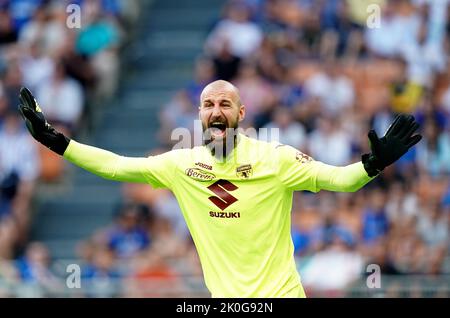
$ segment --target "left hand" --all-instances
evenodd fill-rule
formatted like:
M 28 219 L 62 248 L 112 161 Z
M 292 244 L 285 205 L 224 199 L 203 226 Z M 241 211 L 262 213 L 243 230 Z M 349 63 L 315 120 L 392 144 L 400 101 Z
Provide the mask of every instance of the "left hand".
M 392 164 L 405 154 L 408 150 L 420 141 L 422 137 L 420 134 L 413 135 L 420 125 L 415 120 L 414 116 L 402 114 L 397 116 L 383 137 L 379 138 L 374 130 L 370 130 L 368 134 L 369 142 L 370 140 L 371 153 L 362 156 L 362 161 L 366 170 L 371 177 L 377 175 L 386 167 Z

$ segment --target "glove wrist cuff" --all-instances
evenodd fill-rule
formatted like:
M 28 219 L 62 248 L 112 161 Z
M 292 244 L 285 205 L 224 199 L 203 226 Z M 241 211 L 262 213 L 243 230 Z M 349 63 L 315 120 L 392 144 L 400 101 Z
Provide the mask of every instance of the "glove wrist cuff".
M 68 146 L 70 142 L 70 139 L 61 133 L 58 133 L 53 146 L 48 148 L 60 155 L 63 156 L 64 153 Z
M 39 142 L 54 152 L 62 156 L 67 148 L 70 142 L 70 138 L 67 137 L 63 134 L 54 129 L 55 128 L 50 127 L 50 129 L 39 138 L 37 138 Z
M 380 168 L 378 160 L 373 154 L 364 154 L 363 153 L 361 162 L 362 161 L 364 168 L 366 171 L 369 177 L 373 177 L 378 175 L 383 169 L 384 168 Z

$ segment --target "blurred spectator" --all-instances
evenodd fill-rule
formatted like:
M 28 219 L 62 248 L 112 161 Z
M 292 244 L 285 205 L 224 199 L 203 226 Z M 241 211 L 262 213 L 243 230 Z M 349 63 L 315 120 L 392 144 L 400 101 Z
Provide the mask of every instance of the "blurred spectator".
M 85 265 L 82 271 L 82 283 L 87 285 L 86 292 L 86 297 L 112 297 L 118 294 L 120 286 L 120 273 L 116 270 L 113 253 L 108 249 L 104 247 L 99 247 L 94 250 L 92 257 L 92 262 Z
M 90 97 L 94 94 L 98 80 L 98 75 L 93 66 L 88 58 L 77 53 L 75 47 L 75 34 L 69 33 L 63 41 L 59 43 L 57 54 L 66 71 L 68 76 L 79 82 L 85 90 L 86 93 L 86 97 Z
M 406 65 L 404 61 L 400 60 L 399 63 L 402 67 L 402 73 L 401 78 L 396 79 L 391 85 L 390 89 L 391 91 L 391 107 L 394 112 L 399 113 L 411 113 L 415 111 L 421 100 L 423 92 L 423 86 L 418 82 L 414 79 L 408 78 L 406 70 Z
M 173 226 L 171 220 L 167 218 L 162 216 L 158 216 L 155 221 L 150 228 L 153 237 L 152 246 L 152 250 L 164 257 L 173 259 L 184 255 L 184 248 L 185 242 L 188 237 L 186 233 L 184 233 L 185 235 L 181 237 L 180 233 L 175 232 L 176 229 Z
M 437 123 L 432 120 L 425 122 L 423 129 L 424 133 L 424 139 L 417 148 L 419 166 L 432 176 L 447 175 L 450 173 L 450 137 L 447 131 L 443 131 L 438 127 Z
M 419 215 L 417 227 L 418 232 L 422 239 L 429 247 L 434 248 L 442 248 L 446 250 L 449 236 L 449 232 L 447 220 L 447 217 L 444 212 L 439 203 L 430 203 L 424 211 Z
M 260 122 L 254 123 L 256 116 L 269 110 L 272 106 L 275 100 L 275 93 L 268 81 L 267 81 L 259 75 L 255 65 L 249 62 L 242 65 L 234 83 L 241 93 L 240 95 L 242 102 L 246 107 L 246 116 L 244 120 L 244 126 L 247 124 L 253 125 L 257 128 L 267 123 Z
M 84 94 L 81 85 L 74 80 L 68 77 L 64 66 L 61 61 L 57 61 L 55 67 L 51 80 L 42 83 L 36 93 L 36 97 L 40 104 L 42 109 L 49 121 L 53 123 L 63 125 L 70 133 L 77 129 L 84 105 Z
M 33 16 L 36 11 L 44 2 L 44 0 L 9 0 L 8 9 L 10 13 L 14 23 L 15 29 L 20 31 L 30 20 Z
M 91 60 L 91 64 L 98 76 L 99 81 L 95 93 L 95 97 L 99 100 L 111 98 L 117 88 L 119 72 L 119 60 L 116 52 L 120 45 L 122 40 L 119 25 L 112 19 L 107 18 L 102 10 L 102 1 L 85 1 L 82 8 L 85 13 L 85 23 L 82 29 L 78 35 L 75 44 L 76 52 L 81 55 L 86 56 Z
M 127 281 L 127 296 L 132 297 L 179 297 L 184 294 L 179 290 L 182 288 L 182 283 L 179 275 L 168 263 L 158 250 L 151 249 L 144 254 L 140 255 L 133 259 L 131 267 L 131 272 Z
M 0 219 L 0 259 L 8 261 L 14 258 L 17 246 L 18 245 L 19 233 L 20 230 L 14 218 L 10 217 L 6 217 L 3 215 Z M 3 198 L 2 201 L 3 204 Z
M 66 12 L 66 6 L 62 3 L 57 4 L 56 2 L 49 6 L 42 6 L 38 8 L 34 14 L 33 18 L 29 23 L 24 26 L 19 35 L 19 42 L 25 50 L 34 43 L 39 43 L 40 49 L 42 53 L 50 57 L 54 54 L 59 45 L 64 41 L 69 32 L 66 25 L 66 21 L 67 17 Z
M 362 236 L 364 243 L 369 245 L 375 243 L 387 233 L 389 228 L 389 222 L 386 214 L 385 207 L 385 197 L 384 193 L 379 190 L 373 189 L 370 198 L 369 205 L 365 209 L 362 216 L 363 218 L 362 227 Z
M 396 268 L 395 264 L 391 258 L 390 252 L 386 241 L 382 240 L 379 244 L 374 245 L 371 251 L 371 254 L 367 261 L 367 265 L 371 264 L 375 264 L 379 266 L 381 274 L 390 275 L 397 275 L 402 273 Z
M 241 58 L 234 55 L 232 53 L 230 50 L 230 46 L 228 41 L 223 41 L 221 49 L 217 51 L 219 52 L 213 57 L 213 61 L 215 70 L 215 78 L 224 80 L 228 81 L 232 81 L 236 76 L 238 72 L 241 62 Z
M 9 101 L 6 96 L 5 93 L 2 83 L 0 81 L 0 129 L 2 125 L 7 113 L 8 113 L 10 108 Z
M 23 76 L 18 59 L 14 58 L 9 61 L 4 74 L 3 81 L 4 93 L 8 101 L 8 106 L 9 104 L 10 109 L 16 109 L 17 105 L 19 105 L 19 100 L 17 92 L 19 92 L 22 86 L 23 82 Z
M 192 82 L 188 84 L 186 89 L 190 99 L 192 105 L 197 105 L 199 101 L 201 92 L 207 84 L 215 79 L 214 68 L 213 62 L 207 58 L 200 58 L 196 60 L 193 78 Z
M 163 223 L 161 225 L 174 237 L 171 239 L 180 239 L 185 240 L 190 237 L 190 235 L 185 221 L 182 212 L 174 195 L 170 192 L 166 192 L 166 195 L 158 195 L 154 201 L 154 205 L 155 211 Z M 167 225 L 164 220 L 165 220 L 169 223 Z
M 443 52 L 436 44 L 429 40 L 430 33 L 427 28 L 426 24 L 422 22 L 418 28 L 417 34 L 415 39 L 405 44 L 403 56 L 408 65 L 407 75 L 409 80 L 424 86 L 432 87 L 434 80 L 434 71 L 442 71 L 446 63 L 444 55 L 443 57 Z
M 377 28 L 375 27 L 366 29 L 366 43 L 369 49 L 376 54 L 388 58 L 393 58 L 401 54 L 408 44 L 414 41 L 420 27 L 421 21 L 420 16 L 415 13 L 409 2 L 404 0 L 400 1 L 395 1 L 389 0 L 382 8 L 380 15 L 380 24 L 382 27 Z
M 53 290 L 58 287 L 60 287 L 60 283 L 50 268 L 50 256 L 47 247 L 41 243 L 37 242 L 33 242 L 28 245 L 24 257 L 17 262 L 17 267 L 22 281 L 34 284 L 44 289 Z
M 281 106 L 275 108 L 273 119 L 274 120 L 263 127 L 269 130 L 270 137 L 274 137 L 271 131 L 274 128 L 279 130 L 279 140 L 275 140 L 281 143 L 290 145 L 298 149 L 304 149 L 306 142 L 306 133 L 304 128 L 302 124 L 297 122 L 293 121 L 291 114 L 288 108 Z
M 143 216 L 139 206 L 133 205 L 125 205 L 120 211 L 115 225 L 110 231 L 108 239 L 108 245 L 118 258 L 129 258 L 135 255 L 150 245 L 150 239 L 149 235 L 142 226 L 139 221 Z
M 333 165 L 342 166 L 348 164 L 351 158 L 351 140 L 349 135 L 341 128 L 338 120 L 324 116 L 319 119 L 319 124 L 316 130 L 315 130 L 309 135 L 308 142 L 308 148 L 311 156 L 317 160 Z
M 332 116 L 338 115 L 347 109 L 352 107 L 354 102 L 354 90 L 352 82 L 339 71 L 339 66 L 335 63 L 328 63 L 325 67 L 325 71 L 314 75 L 306 81 L 304 87 L 307 94 L 313 98 L 318 98 L 323 106 L 323 111 Z
M 230 53 L 234 56 L 241 58 L 250 57 L 258 48 L 262 40 L 262 33 L 258 26 L 250 20 L 248 8 L 243 3 L 235 2 L 230 2 L 226 8 L 225 18 L 218 23 L 208 37 L 205 44 L 206 51 L 214 56 L 218 56 L 225 45 L 229 45 Z
M 18 272 L 14 266 L 9 262 L 4 259 L 0 256 L 0 297 L 5 298 L 14 296 L 12 292 L 13 286 L 17 284 L 19 280 Z
M 6 116 L 5 121 L 0 131 L 0 149 L 7 149 L 7 151 L 0 151 L 0 173 L 1 195 L 0 207 L 2 206 L 3 213 L 13 213 L 19 225 L 19 234 L 22 240 L 26 234 L 30 220 L 28 211 L 36 180 L 39 175 L 39 160 L 36 145 L 29 135 L 23 128 L 23 123 L 16 112 L 9 112 Z M 27 157 L 27 161 L 22 159 Z
M 357 252 L 352 245 L 350 245 L 338 235 L 333 235 L 329 243 L 323 250 L 315 254 L 304 268 L 300 268 L 300 272 L 302 276 L 302 282 L 307 291 L 311 289 L 312 297 L 315 291 L 324 292 L 329 296 L 343 296 L 342 291 L 352 283 L 358 279 L 363 270 L 364 260 Z
M 7 44 L 13 43 L 17 41 L 17 31 L 14 26 L 11 16 L 9 12 L 4 10 L 5 9 L 0 9 L 0 49 L 2 45 Z
M 24 57 L 20 62 L 20 65 L 23 76 L 23 84 L 28 87 L 31 91 L 35 91 L 39 88 L 40 84 L 48 82 L 51 78 L 55 70 L 55 64 L 53 60 L 48 56 L 44 55 L 42 51 L 42 46 L 41 42 L 38 41 L 31 43 L 28 50 L 29 50 Z
M 442 95 L 441 100 L 440 102 L 443 108 L 447 114 L 448 115 L 450 115 L 450 84 L 445 90 L 443 94 Z
M 197 109 L 191 101 L 188 91 L 184 90 L 181 90 L 166 104 L 160 115 L 161 128 L 160 129 L 160 138 L 162 142 L 166 143 L 171 140 L 173 130 L 177 128 L 187 128 L 192 134 L 194 130 L 194 121 L 198 119 Z
M 32 19 L 26 24 L 24 26 L 21 30 L 19 36 L 19 42 L 26 48 L 34 43 L 42 43 L 43 39 L 46 35 L 46 30 L 48 19 L 48 14 L 46 6 L 39 6 L 34 12 Z
M 115 47 L 119 44 L 119 36 L 117 26 L 110 20 L 105 19 L 101 9 L 100 1 L 86 1 L 85 6 L 85 16 L 86 24 L 81 31 L 78 36 L 76 44 L 77 51 L 81 54 L 89 56 L 93 56 L 104 50 Z
M 399 182 L 394 182 L 390 187 L 389 193 L 387 194 L 386 203 L 386 215 L 389 220 L 389 224 L 396 224 L 404 221 L 408 219 L 411 219 L 417 216 L 419 208 L 419 204 L 417 195 L 412 189 L 408 189 L 405 185 Z

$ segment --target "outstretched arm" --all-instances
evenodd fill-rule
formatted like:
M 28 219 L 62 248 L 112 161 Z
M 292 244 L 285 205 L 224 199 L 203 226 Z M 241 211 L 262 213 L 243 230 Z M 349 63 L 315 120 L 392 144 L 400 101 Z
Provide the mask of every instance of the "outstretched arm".
M 315 162 L 316 168 L 318 169 L 317 176 L 317 188 L 330 191 L 343 192 L 354 192 L 360 189 L 375 177 L 369 177 L 361 161 L 359 162 L 342 167 L 331 166 L 320 162 Z
M 27 128 L 35 139 L 50 149 L 76 165 L 104 178 L 118 181 L 131 182 L 149 182 L 149 173 L 144 173 L 151 163 L 151 159 L 147 158 L 136 158 L 124 157 L 102 149 L 82 144 L 70 139 L 53 128 L 46 120 L 36 100 L 30 91 L 26 88 L 22 88 L 19 97 L 20 101 L 19 110 L 26 123 Z
M 73 140 L 72 139 L 63 155 L 65 159 L 78 166 L 103 178 L 117 181 L 128 182 L 143 183 L 147 182 L 144 172 L 149 163 L 150 158 L 134 158 L 121 156 L 106 150 L 79 143 Z
M 413 116 L 409 115 L 399 115 L 392 124 L 384 136 L 380 139 L 372 129 L 369 133 L 369 137 L 371 153 L 362 155 L 362 161 L 342 167 L 332 166 L 316 160 L 290 146 L 277 145 L 275 149 L 280 157 L 278 175 L 282 183 L 288 188 L 295 191 L 307 190 L 314 192 L 325 190 L 343 192 L 354 192 L 361 188 L 379 174 L 383 169 L 397 160 L 421 139 L 421 135 L 413 135 L 418 128 L 418 124 L 415 121 Z

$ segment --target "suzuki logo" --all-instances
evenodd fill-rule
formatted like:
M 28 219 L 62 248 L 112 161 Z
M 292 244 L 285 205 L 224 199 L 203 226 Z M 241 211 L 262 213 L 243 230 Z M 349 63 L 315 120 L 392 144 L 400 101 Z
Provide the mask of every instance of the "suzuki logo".
M 209 200 L 222 210 L 226 209 L 229 206 L 239 200 L 226 191 L 233 191 L 239 188 L 227 180 L 220 179 L 216 182 L 207 188 L 218 196 L 213 196 L 209 197 Z

